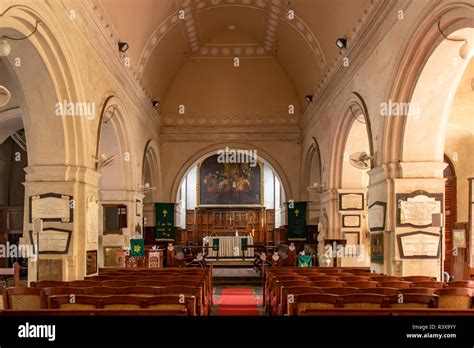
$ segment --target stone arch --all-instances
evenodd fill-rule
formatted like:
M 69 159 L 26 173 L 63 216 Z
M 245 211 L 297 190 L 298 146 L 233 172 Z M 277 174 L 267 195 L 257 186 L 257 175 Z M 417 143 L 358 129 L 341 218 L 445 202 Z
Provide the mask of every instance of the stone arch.
M 68 39 L 60 32 L 51 30 L 50 25 L 54 20 L 46 8 L 37 8 L 21 5 L 14 5 L 2 10 L 2 21 L 3 25 L 0 29 L 0 36 L 24 37 L 33 32 L 37 24 L 37 31 L 26 40 L 7 40 L 11 46 L 11 54 L 3 60 L 7 63 L 7 68 L 17 84 L 17 91 L 22 113 L 29 151 L 29 166 L 40 165 L 73 165 L 82 166 L 87 163 L 89 150 L 88 142 L 84 141 L 87 133 L 81 130 L 89 128 L 89 120 L 83 117 L 56 117 L 55 112 L 55 106 L 65 100 L 73 102 L 82 100 L 83 94 L 78 68 L 75 63 L 74 55 L 68 43 Z M 55 146 L 50 146 L 51 134 L 55 134 Z M 21 69 L 17 68 L 17 63 L 21 64 Z M 85 146 L 76 146 L 81 142 Z M 36 127 L 40 122 L 42 127 Z
M 310 194 L 307 190 L 307 185 L 310 185 L 317 181 L 320 184 L 324 184 L 323 180 L 322 171 L 322 166 L 320 148 L 316 138 L 312 136 L 310 143 L 307 148 L 303 156 L 303 164 L 301 186 L 301 198 L 306 198 L 304 197 L 310 198 Z
M 363 118 L 365 125 L 367 136 L 369 156 L 374 156 L 375 154 L 373 144 L 370 120 L 365 102 L 361 96 L 357 93 L 353 92 L 349 100 L 342 109 L 342 116 L 339 120 L 335 128 L 339 135 L 334 141 L 331 146 L 331 157 L 330 168 L 328 174 L 328 189 L 334 189 L 341 188 L 342 183 L 344 156 L 345 149 L 348 138 L 355 121 L 357 122 L 356 118 Z M 374 162 L 370 160 L 371 168 L 373 168 L 377 159 L 376 157 Z
M 100 182 L 103 183 L 108 174 L 113 174 L 114 182 L 110 176 L 106 182 L 106 186 L 100 184 L 100 189 L 115 190 L 138 190 L 136 176 L 134 171 L 136 159 L 133 143 L 129 138 L 130 132 L 127 132 L 131 127 L 125 116 L 127 111 L 122 102 L 116 97 L 112 95 L 106 98 L 102 106 L 97 129 L 97 138 L 95 154 L 95 158 L 90 159 L 94 162 L 103 154 L 107 156 L 115 156 L 116 158 L 114 162 L 110 168 L 106 168 L 102 173 Z M 122 168 L 117 172 L 116 168 Z
M 442 177 L 444 136 L 440 134 L 446 126 L 449 115 L 449 109 L 458 86 L 469 59 L 463 60 L 458 53 L 464 42 L 456 42 L 445 40 L 438 29 L 438 19 L 440 19 L 442 30 L 446 36 L 459 37 L 473 37 L 474 6 L 466 3 L 458 2 L 439 7 L 435 4 L 430 9 L 421 25 L 417 25 L 406 45 L 400 50 L 398 64 L 394 70 L 393 83 L 388 92 L 387 100 L 402 103 L 420 103 L 421 114 L 419 118 L 428 127 L 419 127 L 414 117 L 394 116 L 386 118 L 384 127 L 381 159 L 383 163 L 411 162 L 415 161 L 428 162 L 439 162 L 439 169 L 435 175 Z M 428 86 L 433 84 L 435 74 L 438 75 L 437 91 L 432 86 L 429 91 L 431 97 L 429 102 L 423 101 Z M 424 103 L 431 105 L 433 112 L 427 111 L 423 112 Z M 416 152 L 412 146 L 420 143 L 420 139 L 426 140 L 422 146 L 416 146 Z M 410 134 L 416 134 L 417 141 L 412 137 L 406 137 Z M 430 117 L 429 122 L 423 116 L 428 114 Z M 448 56 L 453 60 L 448 65 Z M 474 42 L 470 42 L 471 48 Z
M 155 189 L 150 196 L 150 199 L 154 202 L 158 201 L 158 200 L 162 195 L 163 190 L 162 186 L 161 165 L 159 155 L 159 150 L 157 145 L 154 140 L 150 140 L 146 143 L 143 156 L 142 165 L 142 178 L 141 183 L 144 184 L 148 182 L 153 187 L 155 187 Z
M 266 160 L 273 168 L 279 179 L 283 188 L 284 197 L 290 200 L 293 196 L 289 182 L 283 170 L 276 160 L 265 151 L 250 144 L 237 142 L 235 143 L 227 143 L 218 143 L 207 147 L 197 152 L 182 165 L 174 180 L 172 185 L 171 196 L 169 197 L 170 201 L 174 201 L 176 198 L 182 181 L 185 176 L 191 167 L 201 159 L 208 157 L 208 156 L 217 152 L 217 150 L 225 148 L 227 145 L 229 148 L 248 149 L 257 150 L 259 156 Z

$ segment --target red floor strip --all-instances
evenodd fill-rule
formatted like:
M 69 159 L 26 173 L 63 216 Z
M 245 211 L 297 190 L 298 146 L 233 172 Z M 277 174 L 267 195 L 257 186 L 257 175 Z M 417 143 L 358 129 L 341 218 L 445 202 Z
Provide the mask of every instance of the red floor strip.
M 260 312 L 257 306 L 257 302 L 251 289 L 247 288 L 224 288 L 222 290 L 221 301 L 218 308 L 217 315 L 220 316 L 259 316 Z

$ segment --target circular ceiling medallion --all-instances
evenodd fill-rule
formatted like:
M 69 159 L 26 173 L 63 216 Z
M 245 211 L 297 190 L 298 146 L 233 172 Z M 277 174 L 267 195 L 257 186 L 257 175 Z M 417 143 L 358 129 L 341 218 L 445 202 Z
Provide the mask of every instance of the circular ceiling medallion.
M 211 0 L 211 4 L 217 6 L 215 5 L 219 5 L 221 2 L 221 0 Z
M 234 24 L 229 24 L 227 27 L 227 29 L 231 31 L 235 31 L 237 28 L 238 27 Z
M 178 17 L 179 16 L 175 15 L 171 18 L 171 23 L 173 23 L 173 24 L 177 22 L 178 21 Z
M 222 50 L 222 54 L 226 56 L 230 54 L 230 49 L 228 48 L 223 48 Z
M 167 26 L 168 25 L 164 24 L 160 27 L 159 31 L 161 34 L 165 33 L 167 29 Z
M 304 25 L 300 22 L 299 21 L 296 25 L 299 30 L 302 31 L 304 30 Z
M 227 124 L 228 122 L 228 118 L 227 117 L 223 117 L 221 121 L 223 122 L 221 123 Z
M 215 56 L 216 55 L 218 54 L 218 49 L 214 47 L 214 48 L 211 49 L 211 54 Z
M 216 117 L 212 117 L 210 120 L 211 123 L 214 124 L 217 122 L 217 118 Z
M 182 4 L 183 7 L 186 7 L 190 4 L 191 0 L 185 0 Z
M 205 47 L 203 47 L 202 49 L 201 47 L 200 53 L 203 55 L 207 55 L 209 53 L 209 49 Z
M 194 118 L 192 117 L 188 117 L 187 116 L 186 121 L 188 124 L 193 124 L 194 122 Z
M 9 90 L 5 87 L 4 86 L 0 86 L 0 107 L 2 107 L 8 104 L 11 99 L 11 94 Z
M 199 125 L 200 124 L 204 124 L 205 122 L 205 118 L 204 117 L 200 117 L 198 120 Z
M 242 54 L 242 49 L 238 47 L 239 48 L 235 48 L 234 50 L 234 54 L 238 55 Z
M 251 2 L 251 0 L 242 0 L 242 3 L 246 5 L 249 5 Z
M 254 53 L 254 49 L 252 47 L 248 47 L 245 49 L 245 53 L 248 55 L 252 55 Z
M 206 3 L 204 2 L 199 2 L 196 7 L 198 8 L 196 9 L 201 9 L 205 7 L 206 5 Z
M 155 45 L 157 43 L 158 39 L 155 35 L 154 38 L 153 36 L 150 42 L 151 45 Z
M 263 55 L 265 53 L 264 48 L 260 47 L 256 49 L 256 51 L 258 55 Z
M 178 117 L 176 120 L 178 124 L 183 124 L 184 123 L 184 119 L 182 117 Z

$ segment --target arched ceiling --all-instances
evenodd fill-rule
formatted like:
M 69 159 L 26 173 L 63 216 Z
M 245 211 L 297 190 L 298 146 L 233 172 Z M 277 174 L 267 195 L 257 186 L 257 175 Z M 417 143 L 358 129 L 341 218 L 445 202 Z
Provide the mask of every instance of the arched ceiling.
M 353 38 L 370 15 L 375 5 L 375 0 L 154 0 L 95 0 L 102 9 L 106 20 L 116 32 L 120 39 L 128 43 L 130 47 L 126 54 L 141 77 L 147 91 L 155 98 L 163 102 L 167 98 L 168 90 L 179 73 L 180 69 L 188 62 L 194 60 L 212 59 L 217 60 L 228 59 L 231 63 L 235 56 L 247 60 L 274 60 L 280 65 L 293 88 L 297 102 L 303 112 L 306 104 L 304 97 L 313 92 L 336 60 L 340 58 L 340 51 L 335 44 L 336 39 L 342 37 Z M 294 18 L 289 18 L 294 12 Z

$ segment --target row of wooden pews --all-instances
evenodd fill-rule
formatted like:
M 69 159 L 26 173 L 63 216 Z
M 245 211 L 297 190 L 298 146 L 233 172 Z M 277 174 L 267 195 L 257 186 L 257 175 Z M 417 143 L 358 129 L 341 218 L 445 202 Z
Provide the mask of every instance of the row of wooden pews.
M 389 309 L 393 311 L 408 309 L 429 309 L 466 310 L 473 316 L 474 281 L 437 282 L 435 278 L 424 276 L 416 276 L 400 277 L 375 274 L 363 269 L 309 268 L 288 268 L 268 268 L 265 273 L 264 282 L 264 302 L 268 315 L 315 315 L 321 310 L 340 309 Z
M 191 268 L 187 269 L 179 268 L 168 268 L 156 270 L 142 269 L 108 269 L 95 276 L 80 280 L 66 282 L 60 281 L 40 281 L 31 283 L 31 287 L 24 288 L 18 287 L 3 289 L 3 315 L 18 315 L 27 312 L 38 312 L 49 315 L 75 315 L 85 311 L 91 314 L 101 315 L 105 312 L 114 315 L 118 314 L 145 315 L 174 315 L 201 316 L 210 314 L 212 291 L 212 276 L 209 268 Z

